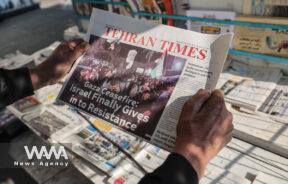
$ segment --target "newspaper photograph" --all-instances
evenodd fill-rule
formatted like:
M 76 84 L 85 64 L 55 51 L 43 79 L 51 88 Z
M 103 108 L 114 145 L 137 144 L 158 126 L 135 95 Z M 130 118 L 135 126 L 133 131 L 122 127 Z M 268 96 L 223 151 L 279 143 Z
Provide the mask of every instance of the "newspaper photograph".
M 79 115 L 74 113 L 70 110 L 68 106 L 61 107 L 53 105 L 48 105 L 38 109 L 30 113 L 25 114 L 21 116 L 21 119 L 25 125 L 32 129 L 35 133 L 47 141 L 49 139 L 50 142 L 58 142 L 63 140 L 67 137 L 76 132 L 79 128 L 83 127 L 85 122 Z
M 91 18 L 87 38 L 91 46 L 85 54 L 76 62 L 57 99 L 79 110 L 109 123 L 149 142 L 166 149 L 171 150 L 175 141 L 176 125 L 180 114 L 180 110 L 187 99 L 201 88 L 214 89 L 223 67 L 232 38 L 232 34 L 218 35 L 208 35 L 163 25 L 159 25 L 115 14 L 94 8 Z
M 37 95 L 24 98 L 9 106 L 8 109 L 18 118 L 26 125 L 33 130 L 36 134 L 41 136 L 44 140 L 49 139 L 50 141 L 57 142 L 72 134 L 80 127 L 85 123 L 85 120 L 81 118 L 78 114 L 76 114 L 74 109 L 62 103 L 52 102 L 47 103 L 46 99 L 49 99 L 51 101 L 56 98 L 55 94 L 51 95 L 48 89 L 50 87 L 46 87 L 46 94 L 42 89 L 40 98 L 38 100 Z M 39 100 L 45 100 L 46 104 L 41 103 Z M 52 89 L 54 88 L 50 86 Z
M 35 117 L 28 115 L 23 117 L 23 118 L 28 126 L 31 127 L 39 133 L 48 139 L 51 135 L 57 131 L 58 131 L 66 126 L 68 123 L 60 119 L 56 116 L 50 111 L 46 109 L 44 109 L 42 113 Z
M 36 109 L 40 107 L 41 105 L 41 104 L 35 97 L 31 96 L 24 98 L 16 102 L 9 106 L 8 105 L 8 109 L 12 111 L 12 112 L 21 116 L 23 114 L 27 113 Z
M 119 168 L 127 164 L 132 164 L 130 160 L 115 146 L 99 133 L 99 131 L 94 128 L 90 124 L 77 132 L 61 142 L 66 146 L 73 146 L 67 148 L 88 161 L 100 169 L 110 175 L 117 166 Z M 108 128 L 100 129 L 104 134 L 116 143 L 123 149 L 132 155 L 134 155 L 140 151 L 147 144 L 139 139 L 124 132 L 119 130 L 112 127 Z M 64 143 L 74 143 L 72 144 L 66 144 Z

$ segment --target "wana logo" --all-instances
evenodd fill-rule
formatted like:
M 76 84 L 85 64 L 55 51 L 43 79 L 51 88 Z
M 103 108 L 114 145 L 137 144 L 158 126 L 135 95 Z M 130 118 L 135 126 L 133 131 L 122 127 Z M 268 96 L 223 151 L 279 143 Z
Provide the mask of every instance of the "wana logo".
M 38 160 L 42 159 L 44 156 L 48 161 L 54 154 L 55 159 L 59 160 L 61 158 L 59 157 L 64 157 L 64 159 L 68 160 L 68 157 L 66 152 L 64 148 L 64 146 L 51 146 L 49 151 L 48 151 L 46 146 L 41 146 L 40 151 L 36 146 L 32 146 L 32 148 L 33 149 L 29 150 L 28 146 L 24 146 L 25 151 L 27 156 L 30 161 L 34 156 L 35 155 Z

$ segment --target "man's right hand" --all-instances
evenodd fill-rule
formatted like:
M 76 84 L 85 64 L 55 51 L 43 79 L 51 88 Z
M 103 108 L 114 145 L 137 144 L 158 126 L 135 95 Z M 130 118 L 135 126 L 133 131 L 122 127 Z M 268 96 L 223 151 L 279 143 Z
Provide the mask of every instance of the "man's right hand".
M 200 179 L 204 174 L 206 166 L 211 159 L 216 156 L 219 151 L 232 139 L 232 132 L 233 128 L 232 119 L 232 115 L 226 108 L 223 95 L 221 91 L 216 90 L 211 93 L 206 90 L 199 90 L 192 98 L 187 101 L 183 107 L 179 121 L 177 127 L 177 134 L 176 143 L 174 148 L 174 152 L 183 155 L 191 164 L 198 174 Z
M 75 61 L 88 49 L 89 44 L 84 41 L 85 40 L 80 39 L 76 39 L 76 40 L 67 41 L 60 44 L 54 51 L 44 62 L 32 69 L 30 69 L 30 75 L 32 83 L 34 90 L 36 90 L 48 85 L 54 84 L 61 80 L 70 70 Z

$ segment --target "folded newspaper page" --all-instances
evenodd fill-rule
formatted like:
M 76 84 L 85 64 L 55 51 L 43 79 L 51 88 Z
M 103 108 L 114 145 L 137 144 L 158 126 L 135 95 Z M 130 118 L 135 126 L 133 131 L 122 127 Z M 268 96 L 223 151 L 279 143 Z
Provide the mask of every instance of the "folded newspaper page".
M 282 76 L 281 70 L 277 68 L 271 68 L 254 66 L 250 66 L 240 61 L 232 60 L 230 64 L 227 68 L 225 72 L 222 73 L 218 82 L 217 87 L 223 90 L 225 97 L 226 101 L 236 106 L 252 111 L 256 111 L 261 105 L 276 86 L 278 82 Z
M 264 102 L 258 110 L 260 112 L 270 115 L 271 118 L 284 123 L 288 123 L 288 76 L 286 75 L 287 76 L 283 76 L 279 81 L 276 87 L 271 92 Z
M 97 9 L 94 9 L 92 14 L 86 40 L 92 45 L 89 49 L 75 64 L 59 95 L 58 100 L 76 108 L 95 117 L 110 123 L 115 126 L 160 147 L 171 151 L 175 142 L 177 122 L 183 105 L 187 99 L 201 88 L 211 89 L 215 87 L 223 66 L 233 34 L 217 35 L 208 35 L 163 25 L 154 24 L 150 22 L 135 19 Z
M 85 121 L 77 114 L 72 112 L 69 106 L 52 104 L 48 105 L 40 103 L 34 96 L 30 96 L 20 100 L 13 104 L 7 108 L 27 126 L 31 129 L 38 135 L 45 140 L 49 140 L 51 142 L 57 142 L 62 139 L 72 134 L 80 128 Z
M 61 141 L 67 148 L 77 154 L 91 163 L 96 166 L 107 174 L 111 175 L 115 168 L 120 168 L 125 165 L 129 165 L 133 164 L 130 159 L 126 158 L 126 156 L 122 153 L 120 149 L 112 144 L 95 129 L 90 125 L 88 125 L 82 129 L 78 131 L 74 134 Z M 124 150 L 133 156 L 133 159 L 137 155 L 140 150 L 142 150 L 147 143 L 136 137 L 126 133 L 125 132 L 105 124 L 104 129 L 101 125 L 101 130 L 108 138 L 112 140 L 116 143 Z M 101 124 L 104 125 L 104 124 L 98 121 L 97 125 Z M 94 122 L 98 120 L 92 120 Z M 71 143 L 73 144 L 66 144 Z

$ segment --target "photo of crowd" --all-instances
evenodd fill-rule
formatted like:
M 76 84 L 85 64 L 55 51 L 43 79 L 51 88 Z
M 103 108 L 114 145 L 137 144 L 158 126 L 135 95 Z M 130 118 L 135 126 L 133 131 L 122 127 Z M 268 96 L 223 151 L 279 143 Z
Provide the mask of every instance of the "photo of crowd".
M 186 59 L 181 58 L 164 53 L 158 52 L 151 50 L 130 45 L 113 40 L 106 39 L 95 36 L 91 36 L 90 41 L 91 46 L 78 64 L 76 68 L 60 98 L 65 102 L 69 102 L 69 98 L 73 94 L 68 90 L 72 83 L 82 87 L 86 81 L 108 90 L 119 95 L 127 96 L 140 103 L 133 109 L 149 117 L 149 122 L 144 123 L 118 111 L 116 115 L 132 123 L 137 124 L 137 128 L 134 134 L 149 140 L 167 103 L 182 72 Z M 99 103 L 97 107 L 105 109 L 106 108 Z M 107 111 L 113 113 L 113 109 L 108 109 Z

